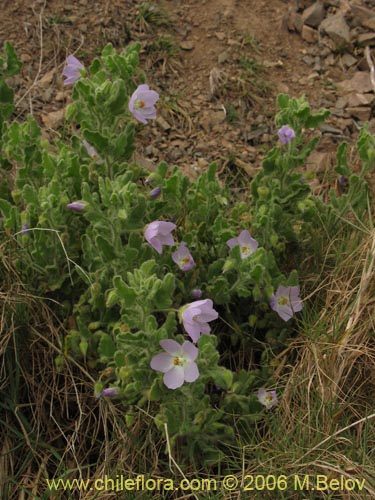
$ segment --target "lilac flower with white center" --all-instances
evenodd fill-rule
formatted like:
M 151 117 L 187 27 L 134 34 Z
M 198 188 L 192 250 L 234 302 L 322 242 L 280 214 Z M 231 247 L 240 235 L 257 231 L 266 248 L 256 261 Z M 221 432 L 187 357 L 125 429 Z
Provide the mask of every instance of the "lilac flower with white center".
M 195 344 L 199 339 L 201 334 L 209 334 L 211 330 L 208 322 L 218 319 L 218 312 L 213 309 L 213 303 L 211 299 L 203 299 L 205 300 L 196 301 L 184 306 L 180 310 L 180 316 L 185 329 Z
M 159 197 L 161 195 L 162 191 L 162 190 L 161 186 L 158 186 L 153 189 L 152 189 L 150 193 L 150 197 L 151 199 L 155 199 Z
M 199 371 L 195 360 L 198 355 L 198 349 L 190 341 L 186 341 L 181 345 L 173 339 L 168 339 L 160 341 L 161 347 L 167 352 L 161 353 L 153 357 L 151 361 L 151 368 L 164 374 L 163 380 L 166 386 L 170 389 L 176 389 L 182 386 L 184 382 L 193 382 L 199 378 Z
M 69 209 L 75 212 L 81 212 L 83 211 L 85 207 L 85 203 L 81 201 L 75 201 L 66 205 Z
M 268 409 L 270 409 L 278 404 L 278 400 L 277 396 L 276 391 L 267 391 L 263 388 L 262 388 L 258 390 L 258 401 Z
M 287 125 L 283 125 L 279 130 L 277 134 L 281 143 L 285 145 L 286 144 L 290 143 L 292 139 L 296 137 L 295 131 Z
M 171 232 L 176 229 L 176 225 L 170 222 L 160 221 L 154 221 L 146 226 L 144 234 L 145 238 L 150 245 L 160 254 L 162 254 L 162 245 L 173 246 L 175 243 Z
M 192 269 L 195 265 L 195 262 L 187 247 L 185 242 L 182 242 L 179 248 L 172 254 L 172 258 L 173 260 L 179 267 L 182 271 L 188 271 Z
M 259 244 L 256 240 L 252 238 L 250 234 L 247 230 L 243 230 L 237 238 L 233 238 L 227 241 L 227 244 L 231 249 L 239 244 L 240 248 L 241 260 L 245 259 L 255 252 L 259 245 Z
M 89 144 L 86 140 L 84 138 L 82 142 L 88 153 L 91 158 L 98 164 L 103 164 L 103 161 L 99 156 L 95 148 Z
M 271 297 L 270 304 L 271 308 L 279 314 L 279 315 L 284 321 L 288 321 L 295 313 L 301 311 L 303 306 L 300 298 L 299 297 L 299 287 L 297 286 L 286 287 L 280 285 L 277 290 L 276 294 Z
M 156 110 L 154 105 L 157 101 L 159 97 L 158 93 L 152 90 L 150 90 L 148 85 L 144 84 L 139 85 L 131 97 L 128 106 L 129 110 L 137 120 L 144 124 L 147 124 L 147 120 L 156 118 Z
M 203 294 L 202 290 L 198 289 L 193 289 L 191 293 L 192 297 L 196 299 L 200 299 L 201 298 Z
M 63 84 L 66 85 L 74 84 L 80 77 L 81 75 L 80 70 L 84 70 L 84 67 L 80 61 L 73 55 L 70 55 L 67 59 L 67 63 L 62 73 L 65 78 L 66 76 L 66 80 L 64 80 Z

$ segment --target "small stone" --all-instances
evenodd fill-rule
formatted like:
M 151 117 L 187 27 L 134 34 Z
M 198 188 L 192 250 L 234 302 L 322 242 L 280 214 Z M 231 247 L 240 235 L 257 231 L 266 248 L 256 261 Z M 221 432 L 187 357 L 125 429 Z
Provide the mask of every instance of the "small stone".
M 364 46 L 370 45 L 374 45 L 375 43 L 375 32 L 373 33 L 364 33 L 359 35 L 357 39 L 359 45 Z
M 302 38 L 309 43 L 316 43 L 318 40 L 318 31 L 306 25 L 303 25 L 302 32 Z
M 349 93 L 353 92 L 362 93 L 373 91 L 373 89 L 369 73 L 357 71 L 354 75 L 350 80 L 345 80 L 341 82 L 337 83 L 337 88 L 345 93 Z
M 336 135 L 340 136 L 342 135 L 342 131 L 330 125 L 324 124 L 319 127 L 319 128 L 323 134 L 324 133 L 332 135 Z
M 215 34 L 216 38 L 220 41 L 223 41 L 224 40 L 226 36 L 224 32 L 215 32 Z
M 278 82 L 277 85 L 277 89 L 278 93 L 282 93 L 289 94 L 290 92 L 290 88 L 286 83 L 282 82 Z
M 55 99 L 57 102 L 61 102 L 66 100 L 67 99 L 67 95 L 66 93 L 62 91 L 58 91 L 56 94 Z
M 348 98 L 346 97 L 341 97 L 336 101 L 335 105 L 336 109 L 342 110 L 343 109 L 347 106 L 348 102 Z
M 224 51 L 226 52 L 221 52 L 218 56 L 217 60 L 219 64 L 221 64 L 229 60 L 230 55 L 228 51 Z
M 145 154 L 150 157 L 157 156 L 158 154 L 158 150 L 152 145 L 148 145 L 145 149 Z
M 261 169 L 249 163 L 238 158 L 234 158 L 234 162 L 237 167 L 242 168 L 250 177 L 254 178 L 259 171 Z
M 286 26 L 289 31 L 297 31 L 295 32 L 301 33 L 303 25 L 302 16 L 296 12 L 292 11 L 287 14 L 286 19 Z
M 203 170 L 204 169 L 209 165 L 207 164 L 209 164 L 207 160 L 203 158 L 199 158 L 197 159 L 198 167 Z
M 340 49 L 344 47 L 350 43 L 350 31 L 344 16 L 340 13 L 327 17 L 320 25 L 320 29 L 330 37 L 335 43 L 336 49 Z
M 358 19 L 361 25 L 368 28 L 373 29 L 375 29 L 375 28 L 371 26 L 375 24 L 375 18 L 374 11 L 365 7 L 361 5 L 358 5 L 353 2 L 352 1 L 351 9 L 351 13 L 354 18 Z
M 342 64 L 347 68 L 351 67 L 352 66 L 357 63 L 357 59 L 352 56 L 351 54 L 345 53 L 341 58 Z
M 266 68 L 272 68 L 279 67 L 279 68 L 284 66 L 284 63 L 280 60 L 276 61 L 265 61 L 263 62 L 263 66 Z
M 39 80 L 38 85 L 43 88 L 47 87 L 52 83 L 54 76 L 56 73 L 56 69 L 54 68 L 48 72 Z
M 308 157 L 306 163 L 308 170 L 315 171 L 326 171 L 327 168 L 331 166 L 331 162 L 332 156 L 331 154 L 326 152 L 322 152 L 314 150 Z
M 346 108 L 346 113 L 351 116 L 361 121 L 367 121 L 370 119 L 371 115 L 371 108 L 369 107 L 364 107 L 360 106 L 362 107 L 350 107 Z
M 325 16 L 325 11 L 323 3 L 320 1 L 316 1 L 315 3 L 303 11 L 302 18 L 303 23 L 313 28 L 317 28 L 323 20 Z
M 183 154 L 183 150 L 182 150 L 179 148 L 173 148 L 171 152 L 170 151 L 170 156 L 173 161 L 175 161 L 181 158 Z
M 241 46 L 241 44 L 238 40 L 232 39 L 228 39 L 227 44 L 230 46 Z
M 331 53 L 325 58 L 325 62 L 324 60 L 326 66 L 331 66 L 335 64 L 335 56 Z
M 367 19 L 364 19 L 362 22 L 362 24 L 364 27 L 369 29 L 375 31 L 375 16 L 372 17 Z
M 312 56 L 307 55 L 303 57 L 302 56 L 302 61 L 306 64 L 310 66 L 312 66 L 314 64 L 314 60 Z
M 171 130 L 170 129 L 171 127 L 169 123 L 160 115 L 159 115 L 156 120 L 156 123 L 165 131 Z
M 374 95 L 372 94 L 364 94 L 354 93 L 348 96 L 348 106 L 351 107 L 366 106 L 370 105 L 373 101 L 374 99 Z
M 309 81 L 316 80 L 320 78 L 319 74 L 315 72 L 311 73 L 311 74 L 307 76 L 307 80 Z
M 183 50 L 190 51 L 194 49 L 194 42 L 187 40 L 186 41 L 182 41 L 180 44 L 180 48 Z
M 25 53 L 20 56 L 20 59 L 23 63 L 27 63 L 31 61 L 32 59 L 32 57 L 28 54 Z
M 41 116 L 43 122 L 46 127 L 55 130 L 59 128 L 59 127 L 63 125 L 65 118 L 65 108 L 59 110 L 50 112 L 50 113 Z

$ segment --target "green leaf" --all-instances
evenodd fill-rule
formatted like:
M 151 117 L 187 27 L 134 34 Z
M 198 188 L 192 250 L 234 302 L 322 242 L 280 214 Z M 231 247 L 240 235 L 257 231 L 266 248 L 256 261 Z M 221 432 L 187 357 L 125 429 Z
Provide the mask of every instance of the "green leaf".
M 155 378 L 150 389 L 149 394 L 149 400 L 152 401 L 157 401 L 161 399 L 162 399 L 164 391 L 163 392 L 159 378 Z
M 289 104 L 290 98 L 288 94 L 279 94 L 277 98 L 277 104 L 278 106 L 281 110 L 286 109 L 288 108 Z
M 95 242 L 96 246 L 101 253 L 104 258 L 103 261 L 109 261 L 113 260 L 116 256 L 116 253 L 113 247 L 108 241 L 108 240 L 103 237 L 99 235 L 95 237 Z
M 7 58 L 5 71 L 4 73 L 6 77 L 12 76 L 19 73 L 21 68 L 22 68 L 22 62 L 19 60 L 13 47 L 10 43 L 6 41 L 5 44 L 5 50 Z
M 216 384 L 223 389 L 228 390 L 231 388 L 233 381 L 233 373 L 229 370 L 225 368 L 221 367 L 217 368 L 212 374 L 213 377 Z
M 115 350 L 115 345 L 110 335 L 103 333 L 101 336 L 98 347 L 98 353 L 101 358 L 111 358 L 114 356 Z
M 113 82 L 109 97 L 107 101 L 106 105 L 112 115 L 115 115 L 123 113 L 125 104 L 127 99 L 127 95 L 124 81 L 122 79 L 118 79 Z
M 114 286 L 117 292 L 118 297 L 125 301 L 126 305 L 126 306 L 130 306 L 134 303 L 136 298 L 136 294 L 134 290 L 129 287 L 125 284 L 120 276 L 115 276 L 113 282 L 114 280 Z
M 321 110 L 321 111 L 315 114 L 311 115 L 309 115 L 306 119 L 304 123 L 306 128 L 316 128 L 328 118 L 330 114 L 330 110 Z
M 114 360 L 116 367 L 121 368 L 126 366 L 126 362 L 125 355 L 123 351 L 116 351 L 114 354 Z
M 108 139 L 102 135 L 102 134 L 97 131 L 94 131 L 86 129 L 82 132 L 85 138 L 89 143 L 92 146 L 99 152 L 105 151 L 107 149 L 108 145 Z
M 39 207 L 40 203 L 38 195 L 36 191 L 33 187 L 26 183 L 23 187 L 22 192 L 24 200 L 27 204 L 33 205 L 35 207 Z
M 13 205 L 6 200 L 2 199 L 0 199 L 0 212 L 1 210 L 6 218 L 8 217 L 13 206 Z
M 156 265 L 156 264 L 155 260 L 152 259 L 147 261 L 143 262 L 140 268 L 141 273 L 146 277 L 151 275 L 155 269 Z

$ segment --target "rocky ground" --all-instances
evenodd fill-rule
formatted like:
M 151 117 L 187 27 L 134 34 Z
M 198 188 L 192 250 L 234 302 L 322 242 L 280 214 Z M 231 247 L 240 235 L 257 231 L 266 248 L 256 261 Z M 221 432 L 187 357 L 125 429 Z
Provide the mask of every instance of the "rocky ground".
M 148 85 L 160 93 L 157 120 L 150 126 L 140 128 L 137 159 L 152 168 L 160 159 L 179 166 L 193 177 L 213 160 L 218 161 L 219 171 L 237 183 L 253 174 L 259 167 L 262 156 L 276 139 L 274 124 L 277 94 L 284 91 L 295 97 L 305 94 L 314 110 L 324 106 L 331 111 L 331 117 L 320 129 L 321 140 L 318 152 L 311 157 L 308 167 L 320 171 L 334 162 L 332 153 L 340 140 L 354 141 L 362 124 L 369 121 L 370 130 L 375 131 L 374 102 L 375 80 L 373 65 L 375 58 L 375 0 L 173 0 L 157 1 L 127 0 L 78 0 L 73 2 L 58 0 L 5 0 L 0 28 L 1 41 L 11 40 L 24 63 L 22 74 L 13 81 L 17 91 L 17 114 L 21 118 L 31 111 L 48 133 L 60 135 L 64 122 L 64 112 L 72 89 L 63 87 L 61 74 L 67 55 L 73 53 L 87 65 L 108 41 L 120 49 L 133 40 L 142 42 L 142 65 L 146 72 Z

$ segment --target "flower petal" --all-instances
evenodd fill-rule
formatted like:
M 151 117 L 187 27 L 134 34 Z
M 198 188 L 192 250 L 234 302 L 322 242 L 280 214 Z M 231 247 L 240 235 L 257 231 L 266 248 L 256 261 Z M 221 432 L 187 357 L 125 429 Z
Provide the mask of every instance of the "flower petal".
M 181 355 L 183 351 L 183 347 L 176 341 L 172 339 L 165 339 L 160 341 L 160 344 L 163 349 L 168 353 L 173 356 Z
M 183 367 L 179 366 L 175 366 L 170 370 L 164 374 L 163 380 L 166 386 L 170 389 L 174 389 L 178 388 L 182 386 L 184 382 L 184 371 Z
M 166 351 L 165 353 L 161 353 L 153 357 L 150 364 L 151 368 L 157 371 L 164 373 L 170 370 L 174 367 L 173 361 L 173 357 L 169 354 Z
M 185 341 L 182 345 L 182 352 L 184 356 L 187 360 L 192 362 L 193 361 L 197 358 L 199 352 L 197 347 L 189 341 Z
M 191 362 L 191 363 L 186 364 L 184 368 L 184 380 L 187 382 L 193 382 L 199 378 L 199 371 L 196 363 L 195 362 Z

